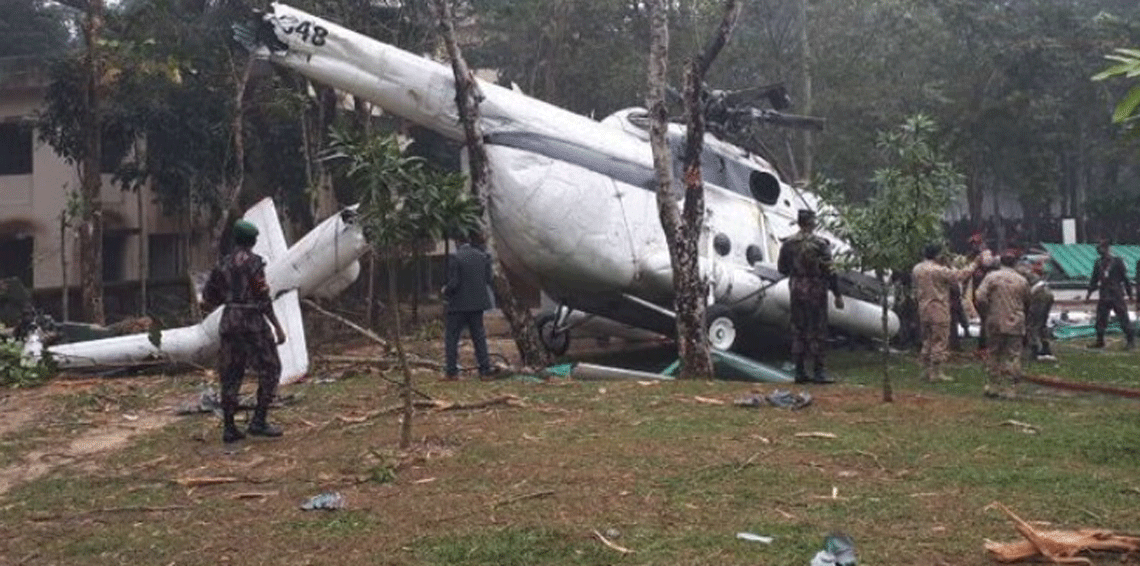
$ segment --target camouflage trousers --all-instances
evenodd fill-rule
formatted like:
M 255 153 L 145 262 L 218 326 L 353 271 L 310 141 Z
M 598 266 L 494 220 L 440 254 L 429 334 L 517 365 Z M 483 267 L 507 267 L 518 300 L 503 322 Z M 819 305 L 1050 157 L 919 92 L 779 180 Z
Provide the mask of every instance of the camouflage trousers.
M 277 346 L 267 325 L 263 330 L 223 334 L 218 361 L 218 371 L 221 387 L 221 403 L 223 410 L 231 413 L 237 409 L 239 402 L 239 394 L 247 365 L 251 367 L 258 375 L 257 404 L 259 408 L 267 408 L 272 400 L 281 375 L 281 364 L 277 351 Z
M 808 355 L 817 359 L 821 357 L 823 352 L 823 344 L 827 336 L 828 324 L 827 296 L 825 289 L 820 298 L 808 297 L 804 299 L 793 295 L 792 299 L 790 329 L 792 333 L 791 353 L 796 356 Z
M 920 355 L 922 361 L 925 366 L 943 364 L 947 359 L 951 324 L 950 320 L 930 320 L 922 319 L 921 323 L 922 335 L 922 346 Z
M 1026 319 L 1027 342 L 1032 354 L 1037 355 L 1051 354 L 1050 332 L 1047 326 L 1049 314 L 1055 299 L 1051 291 L 1041 290 L 1032 292 Z
M 1021 357 L 1024 335 L 995 333 L 991 332 L 988 336 L 989 344 L 988 343 L 989 353 L 987 363 L 987 391 L 1011 391 L 1020 379 L 1021 375 Z

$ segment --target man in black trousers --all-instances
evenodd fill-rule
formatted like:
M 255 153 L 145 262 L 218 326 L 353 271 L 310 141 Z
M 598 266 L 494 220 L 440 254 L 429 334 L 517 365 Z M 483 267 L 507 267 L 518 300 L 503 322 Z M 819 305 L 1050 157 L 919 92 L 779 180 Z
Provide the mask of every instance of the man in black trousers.
M 1125 266 L 1121 258 L 1112 254 L 1110 250 L 1110 243 L 1102 238 L 1097 247 L 1099 256 L 1094 264 L 1085 300 L 1090 300 L 1092 292 L 1097 291 L 1099 295 L 1097 304 L 1095 328 L 1096 334 L 1096 341 L 1088 346 L 1092 348 L 1103 348 L 1105 344 L 1104 337 L 1106 330 L 1110 310 L 1115 314 L 1126 337 L 1125 349 L 1130 350 L 1134 348 L 1134 335 L 1125 298 L 1132 300 L 1131 282 L 1128 280 Z
M 481 233 L 473 232 L 464 238 L 463 244 L 449 257 L 447 282 L 442 292 L 447 303 L 445 334 L 445 380 L 458 380 L 459 369 L 457 364 L 459 339 L 464 328 L 468 329 L 474 348 L 480 376 L 488 377 L 495 373 L 489 358 L 483 316 L 485 311 L 491 307 L 488 286 L 492 280 L 490 256 L 482 249 L 483 239 Z

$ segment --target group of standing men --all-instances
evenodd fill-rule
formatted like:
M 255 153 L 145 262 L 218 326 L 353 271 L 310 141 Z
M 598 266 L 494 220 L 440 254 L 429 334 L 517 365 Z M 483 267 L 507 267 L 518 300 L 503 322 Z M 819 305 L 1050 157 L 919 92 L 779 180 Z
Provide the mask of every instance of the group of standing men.
M 923 343 L 921 353 L 925 378 L 930 381 L 949 380 L 940 368 L 947 358 L 946 347 L 952 322 L 953 291 L 969 278 L 974 290 L 974 304 L 982 320 L 979 348 L 987 354 L 988 376 L 984 394 L 988 397 L 1012 397 L 1021 372 L 1022 345 L 1027 343 L 1035 360 L 1055 360 L 1051 350 L 1047 323 L 1054 297 L 1038 268 L 1018 263 L 1018 257 L 1011 252 L 995 258 L 979 235 L 971 239 L 973 250 L 971 265 L 959 270 L 951 269 L 942 258 L 942 247 L 933 243 L 924 250 L 925 259 L 913 268 L 912 275 L 922 328 Z M 1126 301 L 1132 299 L 1132 291 L 1122 259 L 1111 253 L 1109 242 L 1102 240 L 1097 247 L 1099 256 L 1094 265 L 1086 297 L 1087 301 L 1094 291 L 1099 293 L 1095 323 L 1096 339 L 1090 348 L 1103 348 L 1109 313 L 1115 313 L 1126 338 L 1125 349 L 1134 349 L 1135 339 Z M 1137 285 L 1140 289 L 1140 261 L 1137 265 Z M 1140 290 L 1136 298 L 1140 309 Z
M 970 239 L 973 249 L 971 264 L 959 269 L 948 267 L 941 244 L 929 244 L 924 250 L 924 260 L 912 269 L 912 281 L 918 302 L 923 341 L 920 357 L 924 368 L 924 378 L 929 381 L 950 381 L 941 369 L 948 356 L 947 348 L 952 320 L 952 297 L 964 282 L 970 281 L 973 290 L 973 303 L 983 321 L 978 344 L 987 354 L 987 382 L 983 391 L 986 397 L 1011 397 L 1020 375 L 1020 366 L 1023 344 L 1027 341 L 1037 359 L 1052 359 L 1046 324 L 1053 297 L 1042 277 L 1027 265 L 1018 265 L 1018 256 L 1008 252 L 997 259 L 985 246 L 981 236 Z
M 1051 357 L 1045 326 L 1053 296 L 1038 275 L 1029 270 L 1015 271 L 1017 256 L 1008 254 L 996 259 L 979 237 L 975 238 L 972 264 L 962 269 L 951 268 L 943 257 L 941 244 L 930 244 L 924 251 L 925 260 L 915 266 L 912 272 L 924 340 L 921 355 L 927 381 L 949 381 L 941 367 L 947 358 L 952 324 L 956 324 L 954 302 L 960 303 L 961 284 L 972 277 L 975 303 L 984 320 L 980 338 L 988 344 L 989 378 L 984 392 L 989 397 L 1009 396 L 1019 375 L 1022 344 L 1029 327 L 1030 343 L 1036 357 Z M 797 216 L 798 232 L 784 241 L 778 259 L 778 270 L 790 279 L 792 348 L 796 382 L 828 383 L 832 381 L 824 372 L 824 354 L 822 346 L 828 327 L 827 292 L 832 291 L 836 309 L 844 308 L 827 240 L 815 234 L 816 219 L 813 210 L 800 210 Z M 812 375 L 806 371 L 809 357 L 812 363 Z

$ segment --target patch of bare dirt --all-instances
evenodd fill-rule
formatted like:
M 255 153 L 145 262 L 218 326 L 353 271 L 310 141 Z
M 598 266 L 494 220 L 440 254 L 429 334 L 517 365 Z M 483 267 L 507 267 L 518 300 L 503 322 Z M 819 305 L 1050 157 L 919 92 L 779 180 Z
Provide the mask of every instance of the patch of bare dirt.
M 23 455 L 20 461 L 0 469 L 0 496 L 6 493 L 14 486 L 39 478 L 59 466 L 70 465 L 81 465 L 92 456 L 112 451 L 123 446 L 133 437 L 164 426 L 175 420 L 174 414 L 153 414 L 138 415 L 135 420 L 118 423 L 107 423 L 91 428 L 69 442 L 53 443 L 47 446 L 35 449 Z
M 171 409 L 174 398 L 148 399 L 146 407 L 120 406 L 117 400 L 128 397 L 146 397 L 171 393 L 159 391 L 165 378 L 150 376 L 142 376 L 126 380 L 110 381 L 99 379 L 57 379 L 38 389 L 9 392 L 0 402 L 5 418 L 0 421 L 0 437 L 6 444 L 24 440 L 29 447 L 16 447 L 16 454 L 7 465 L 0 467 L 0 496 L 23 483 L 37 479 L 61 466 L 74 466 L 80 469 L 94 469 L 98 458 L 123 447 L 133 438 L 168 425 L 178 419 Z M 68 401 L 79 397 L 90 399 L 91 406 L 82 410 L 67 406 Z

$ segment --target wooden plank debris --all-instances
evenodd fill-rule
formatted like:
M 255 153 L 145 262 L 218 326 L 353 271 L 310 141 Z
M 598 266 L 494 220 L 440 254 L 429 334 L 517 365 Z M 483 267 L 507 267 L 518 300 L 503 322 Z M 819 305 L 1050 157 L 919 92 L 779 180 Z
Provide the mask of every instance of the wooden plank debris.
M 1036 529 L 999 502 L 993 502 L 986 508 L 996 508 L 1006 514 L 1014 523 L 1015 528 L 1026 540 L 1007 543 L 988 541 L 984 545 L 996 561 L 1005 563 L 1043 560 L 1056 564 L 1093 564 L 1089 558 L 1077 555 L 1091 551 L 1102 551 L 1132 553 L 1140 551 L 1140 537 L 1118 535 L 1107 529 L 1058 530 L 1042 531 Z

